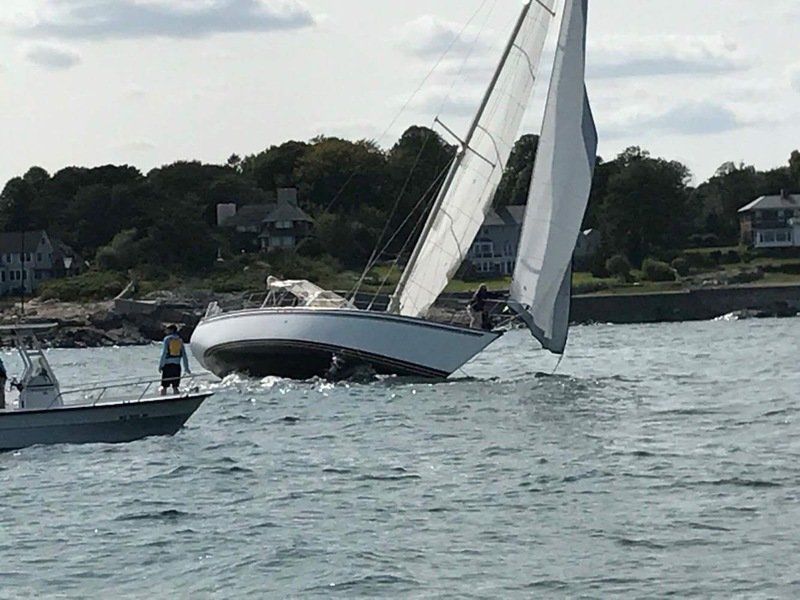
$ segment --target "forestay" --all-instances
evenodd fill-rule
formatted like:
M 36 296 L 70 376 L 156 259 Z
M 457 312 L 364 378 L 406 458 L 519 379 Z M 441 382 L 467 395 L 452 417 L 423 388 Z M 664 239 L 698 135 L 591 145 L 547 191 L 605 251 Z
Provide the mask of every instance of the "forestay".
M 424 316 L 459 268 L 484 220 L 519 132 L 522 119 L 530 101 L 538 67 L 550 24 L 554 17 L 554 0 L 534 0 L 526 5 L 470 131 L 434 206 L 425 229 L 399 284 L 390 310 L 406 316 Z
M 571 290 L 571 262 L 586 209 L 596 160 L 597 134 L 585 87 L 585 53 L 588 0 L 567 0 L 556 55 L 554 68 L 521 239 L 509 305 L 526 323 L 545 348 L 557 354 L 563 353 L 567 341 Z

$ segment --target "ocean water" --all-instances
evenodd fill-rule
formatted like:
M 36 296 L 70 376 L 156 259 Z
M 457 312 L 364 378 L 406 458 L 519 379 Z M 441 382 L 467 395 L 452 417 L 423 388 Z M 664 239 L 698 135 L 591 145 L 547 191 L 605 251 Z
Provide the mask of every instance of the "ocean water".
M 800 319 L 575 328 L 566 358 L 554 377 L 555 361 L 520 330 L 506 336 L 450 381 L 436 384 L 391 380 L 359 385 L 228 379 L 177 436 L 120 445 L 38 447 L 0 455 L 0 598 L 602 598 L 693 597 L 800 598 Z M 50 357 L 64 385 L 154 373 L 159 348 L 150 348 L 52 351 Z M 11 372 L 19 365 L 10 354 L 3 356 Z

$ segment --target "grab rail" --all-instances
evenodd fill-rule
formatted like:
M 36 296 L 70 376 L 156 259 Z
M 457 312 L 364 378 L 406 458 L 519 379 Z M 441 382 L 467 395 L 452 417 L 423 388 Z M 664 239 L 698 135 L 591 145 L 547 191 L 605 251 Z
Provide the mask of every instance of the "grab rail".
M 126 399 L 122 398 L 120 399 L 123 404 L 130 404 L 142 402 L 155 385 L 161 383 L 162 379 L 145 379 L 143 378 L 137 381 L 130 381 L 121 383 L 105 384 L 100 384 L 86 387 L 69 389 L 60 391 L 50 406 L 51 407 L 59 401 L 63 401 L 65 396 L 71 396 L 82 394 L 86 400 L 92 400 L 91 406 L 96 406 L 108 391 L 143 386 L 142 390 L 135 399 L 131 398 Z M 189 380 L 193 382 L 202 379 L 207 379 L 211 383 L 211 375 L 202 373 L 204 374 L 188 374 L 182 377 L 180 381 Z M 195 386 L 189 389 L 195 392 L 200 390 L 199 386 Z M 95 397 L 91 397 L 91 392 L 99 392 Z M 183 392 L 176 395 L 182 395 L 190 392 Z M 169 394 L 173 396 L 176 394 Z

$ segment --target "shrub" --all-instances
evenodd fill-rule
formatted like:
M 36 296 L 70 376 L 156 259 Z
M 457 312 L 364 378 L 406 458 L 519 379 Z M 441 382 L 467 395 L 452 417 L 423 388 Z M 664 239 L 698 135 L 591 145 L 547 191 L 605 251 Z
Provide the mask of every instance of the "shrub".
M 739 253 L 733 250 L 731 250 L 724 254 L 723 261 L 724 264 L 737 264 L 741 262 L 741 257 Z
M 689 268 L 700 269 L 712 267 L 716 266 L 706 253 L 695 252 L 687 252 L 681 256 L 688 264 Z
M 50 299 L 65 301 L 103 300 L 112 298 L 121 292 L 127 283 L 126 277 L 119 273 L 104 271 L 89 271 L 81 275 L 67 278 L 50 280 L 43 283 L 39 289 L 39 297 L 45 300 Z
M 608 259 L 605 266 L 608 273 L 613 276 L 617 277 L 621 282 L 629 282 L 631 279 L 631 265 L 627 258 L 623 255 L 617 254 Z
M 719 265 L 722 261 L 722 252 L 719 250 L 714 250 L 708 254 L 709 259 L 712 261 L 714 265 Z
M 657 282 L 669 282 L 674 281 L 677 279 L 675 271 L 671 268 L 669 264 L 648 258 L 643 262 L 642 269 L 643 278 L 648 281 Z
M 756 269 L 752 271 L 741 270 L 730 278 L 728 283 L 737 284 L 744 284 L 758 281 L 764 278 L 764 272 L 760 269 Z
M 690 264 L 686 258 L 682 257 L 678 257 L 671 262 L 671 266 L 679 275 L 684 277 L 689 275 L 691 270 Z

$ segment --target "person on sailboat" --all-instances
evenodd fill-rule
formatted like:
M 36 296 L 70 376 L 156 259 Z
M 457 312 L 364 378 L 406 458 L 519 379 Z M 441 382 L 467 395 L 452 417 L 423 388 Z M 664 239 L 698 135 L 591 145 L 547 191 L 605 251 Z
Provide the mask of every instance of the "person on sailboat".
M 488 300 L 493 296 L 488 290 L 486 284 L 481 284 L 468 304 L 467 309 L 469 317 L 469 324 L 470 328 L 476 328 L 476 324 L 480 322 L 480 329 L 491 329 L 491 325 L 488 308 Z
M 188 358 L 183 340 L 177 333 L 177 327 L 174 325 L 169 325 L 166 329 L 167 336 L 163 339 L 162 351 L 159 366 L 159 370 L 162 374 L 161 383 L 161 395 L 166 395 L 168 387 L 172 387 L 175 394 L 179 394 L 179 386 L 182 373 L 181 363 L 187 375 L 191 373 L 188 362 Z

